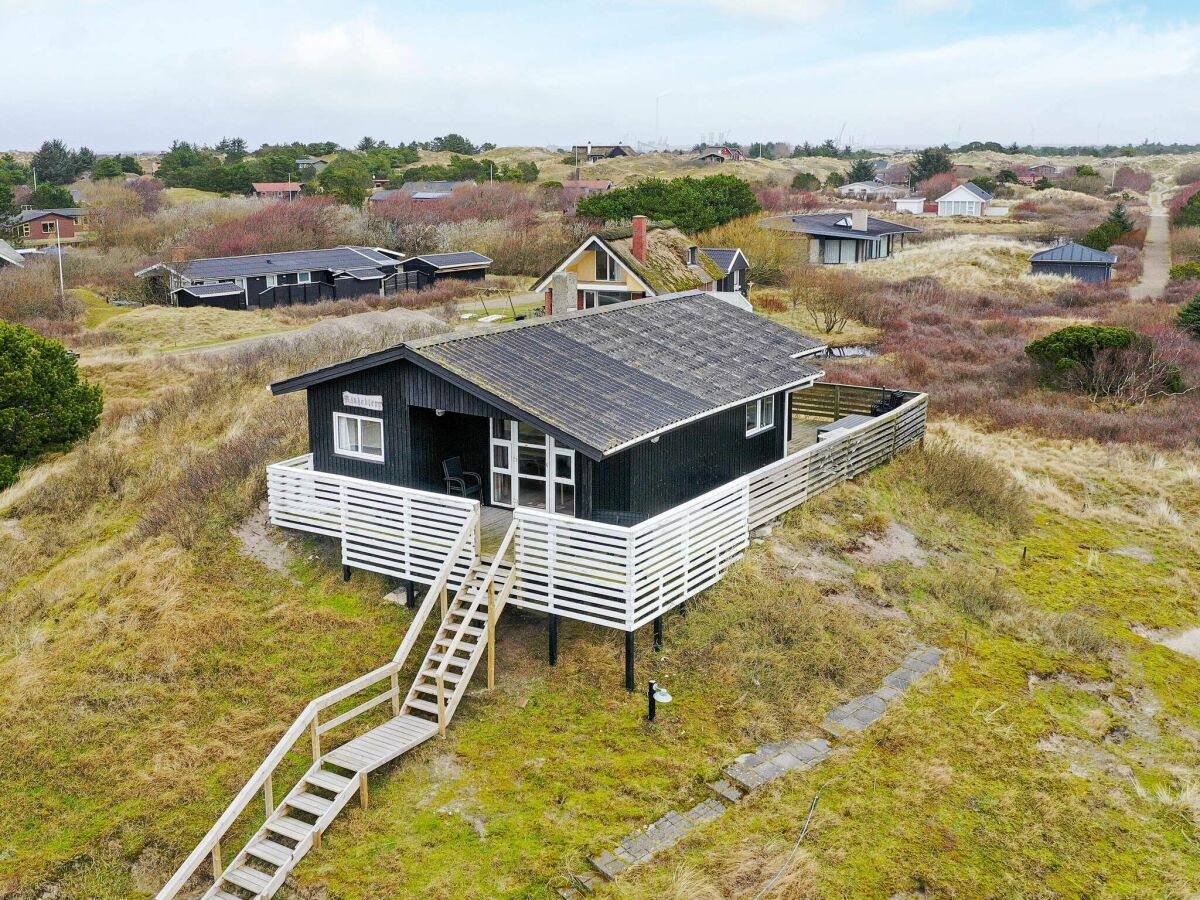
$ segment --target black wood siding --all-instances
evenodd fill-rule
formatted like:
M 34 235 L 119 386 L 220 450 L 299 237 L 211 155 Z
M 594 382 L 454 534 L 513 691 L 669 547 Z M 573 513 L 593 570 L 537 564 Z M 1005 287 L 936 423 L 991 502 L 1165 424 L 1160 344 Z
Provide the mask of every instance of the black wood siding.
M 403 271 L 420 272 L 428 276 L 432 283 L 442 279 L 449 279 L 473 281 L 484 281 L 488 266 L 484 264 L 477 268 L 441 271 L 431 264 L 421 259 L 411 259 L 403 261 L 402 265 Z
M 750 437 L 745 436 L 745 409 L 741 405 L 662 435 L 657 443 L 647 441 L 591 465 L 590 504 L 586 517 L 609 521 L 619 512 L 638 520 L 648 518 L 691 499 L 782 457 L 784 449 L 784 393 L 775 395 L 775 428 Z
M 315 470 L 428 490 L 443 490 L 441 461 L 459 455 L 465 470 L 479 473 L 484 484 L 484 502 L 489 502 L 489 418 L 507 418 L 507 414 L 439 377 L 404 361 L 343 377 L 308 389 L 309 434 Z M 687 501 L 781 457 L 784 450 L 785 394 L 774 395 L 776 427 L 747 439 L 745 432 L 745 410 L 741 405 L 662 435 L 657 443 L 646 441 L 598 462 L 576 454 L 577 516 L 629 525 Z M 336 411 L 384 420 L 384 463 L 376 463 L 334 454 L 333 415 Z M 343 405 L 344 391 L 382 396 L 384 409 L 379 412 Z

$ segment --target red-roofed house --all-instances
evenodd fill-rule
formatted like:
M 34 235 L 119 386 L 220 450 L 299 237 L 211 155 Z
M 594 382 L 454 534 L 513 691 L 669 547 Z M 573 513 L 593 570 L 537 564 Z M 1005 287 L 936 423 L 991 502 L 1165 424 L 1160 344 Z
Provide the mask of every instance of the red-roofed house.
M 252 187 L 254 196 L 261 199 L 276 199 L 291 200 L 301 195 L 302 186 L 297 182 L 273 182 L 269 183 L 252 183 Z

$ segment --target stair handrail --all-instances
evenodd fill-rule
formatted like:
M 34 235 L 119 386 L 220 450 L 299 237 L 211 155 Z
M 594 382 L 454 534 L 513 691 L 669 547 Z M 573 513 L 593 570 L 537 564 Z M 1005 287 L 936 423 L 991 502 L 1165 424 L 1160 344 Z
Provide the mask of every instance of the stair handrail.
M 474 598 L 464 621 L 469 621 L 472 614 L 476 612 L 485 592 L 494 581 L 495 575 L 514 536 L 519 522 L 514 518 L 484 578 L 476 588 L 474 592 Z M 440 681 L 444 675 L 453 654 L 457 649 L 462 637 L 462 630 L 459 628 L 437 671 L 437 677 Z
M 192 876 L 203 860 L 211 854 L 240 815 L 264 787 L 286 755 L 307 731 L 313 728 L 321 711 L 383 679 L 392 677 L 401 670 L 419 635 L 440 592 L 444 588 L 469 538 L 474 535 L 476 522 L 480 514 L 477 507 L 472 517 L 465 522 L 461 532 L 417 611 L 392 661 L 376 669 L 319 696 L 308 704 L 192 852 L 155 896 L 157 900 L 172 900 Z M 222 873 L 214 870 L 214 881 L 218 881 Z
M 519 523 L 514 517 L 502 541 L 484 578 L 476 588 L 472 602 L 464 617 L 463 626 L 467 625 L 477 611 L 484 595 L 494 583 L 495 576 L 516 533 Z M 460 626 L 455 633 L 453 640 L 445 652 L 435 675 L 437 687 L 437 710 L 439 734 L 444 736 L 447 725 L 445 703 L 445 690 L 444 679 L 446 671 L 461 641 L 463 630 Z M 489 623 L 494 622 L 491 609 L 489 607 Z M 491 594 L 494 600 L 494 590 Z M 511 572 L 515 573 L 515 566 Z

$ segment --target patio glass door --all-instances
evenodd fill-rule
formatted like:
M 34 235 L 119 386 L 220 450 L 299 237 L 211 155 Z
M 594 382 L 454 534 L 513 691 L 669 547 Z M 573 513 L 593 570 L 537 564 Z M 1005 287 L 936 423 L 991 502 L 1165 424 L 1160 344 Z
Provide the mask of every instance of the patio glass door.
M 493 505 L 509 507 L 519 506 L 550 511 L 572 517 L 575 513 L 574 451 L 556 446 L 553 438 L 533 426 L 513 420 L 492 419 L 490 449 L 491 500 Z

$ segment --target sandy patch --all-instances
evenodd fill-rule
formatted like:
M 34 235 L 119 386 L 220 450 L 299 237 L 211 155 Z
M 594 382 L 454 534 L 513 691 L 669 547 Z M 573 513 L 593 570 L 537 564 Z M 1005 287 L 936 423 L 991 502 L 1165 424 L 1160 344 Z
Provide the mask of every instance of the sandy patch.
M 1077 777 L 1090 779 L 1102 774 L 1121 779 L 1132 778 L 1132 769 L 1114 754 L 1103 748 L 1090 742 L 1058 734 L 1053 734 L 1037 742 L 1037 748 L 1048 754 L 1065 757 L 1068 762 L 1068 772 Z
M 270 570 L 283 574 L 289 574 L 289 562 L 295 557 L 288 541 L 280 536 L 280 532 L 272 527 L 269 522 L 267 506 L 265 502 L 231 532 L 241 541 L 241 553 L 260 562 Z
M 1193 658 L 1200 660 L 1200 626 L 1180 632 L 1165 630 L 1158 630 L 1135 627 L 1134 632 L 1152 642 Z
M 884 534 L 878 537 L 866 536 L 860 540 L 860 547 L 850 554 L 859 562 L 868 565 L 880 565 L 903 560 L 917 567 L 926 566 L 929 553 L 921 548 L 916 537 L 913 533 L 897 523 L 892 523 Z

